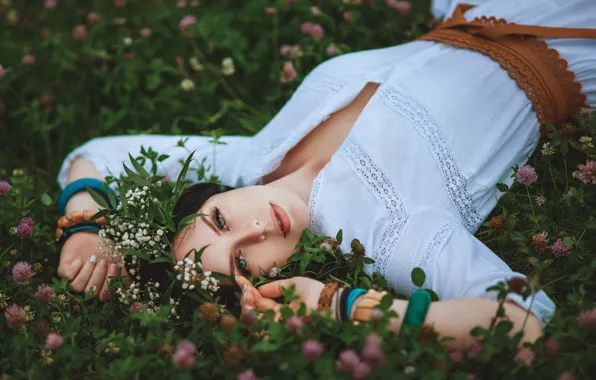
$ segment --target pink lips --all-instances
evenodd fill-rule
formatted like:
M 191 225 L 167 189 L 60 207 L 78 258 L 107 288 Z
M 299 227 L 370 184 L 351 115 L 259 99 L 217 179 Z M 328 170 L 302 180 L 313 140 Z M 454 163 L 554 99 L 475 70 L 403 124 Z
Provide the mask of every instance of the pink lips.
M 275 204 L 270 203 L 271 207 L 271 217 L 274 225 L 277 230 L 281 233 L 284 238 L 289 234 L 291 228 L 291 224 L 289 216 L 285 210 L 281 207 Z M 278 217 L 283 227 L 283 232 L 279 227 L 277 220 Z

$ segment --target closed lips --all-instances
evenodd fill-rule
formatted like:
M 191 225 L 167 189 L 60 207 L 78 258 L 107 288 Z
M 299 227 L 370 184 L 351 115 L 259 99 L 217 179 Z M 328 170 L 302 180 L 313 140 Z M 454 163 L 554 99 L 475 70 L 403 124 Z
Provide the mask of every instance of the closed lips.
M 289 216 L 285 210 L 281 207 L 272 203 L 270 203 L 272 211 L 271 214 L 274 225 L 284 237 L 284 238 L 289 234 L 291 227 Z

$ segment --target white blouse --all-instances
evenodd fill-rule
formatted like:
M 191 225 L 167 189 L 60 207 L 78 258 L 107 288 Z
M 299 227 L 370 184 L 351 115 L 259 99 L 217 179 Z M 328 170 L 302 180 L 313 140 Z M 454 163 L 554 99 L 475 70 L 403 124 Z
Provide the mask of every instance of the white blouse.
M 307 76 L 288 102 L 266 126 L 253 137 L 227 136 L 221 139 L 228 144 L 215 146 L 216 173 L 226 185 L 237 187 L 262 184 L 262 178 L 277 168 L 287 152 L 331 114 L 345 106 L 371 81 L 381 85 L 360 114 L 347 138 L 315 180 L 309 200 L 310 229 L 321 234 L 333 236 L 342 228 L 344 237 L 341 249 L 350 252 L 350 241 L 356 237 L 365 245 L 366 253 L 376 262 L 366 269 L 384 274 L 393 289 L 408 296 L 415 288 L 409 276 L 414 267 L 421 267 L 427 274 L 425 286 L 433 289 L 442 300 L 463 297 L 495 297 L 495 292 L 487 293 L 485 289 L 499 281 L 523 274 L 514 272 L 500 258 L 473 235 L 503 194 L 495 187 L 498 182 L 513 184 L 512 167 L 524 164 L 537 146 L 539 135 L 538 121 L 525 94 L 496 62 L 481 54 L 428 41 L 417 41 L 387 48 L 345 54 L 322 63 Z M 129 153 L 137 155 L 141 145 L 172 156 L 162 164 L 161 172 L 175 179 L 181 167 L 179 161 L 194 149 L 197 164 L 206 156 L 208 165 L 213 165 L 213 145 L 203 136 L 142 135 L 102 137 L 91 140 L 68 154 L 57 177 L 61 187 L 65 187 L 69 165 L 78 155 L 90 161 L 105 175 L 120 175 Z M 525 24 L 585 27 L 596 24 L 596 5 L 588 0 L 532 0 L 523 2 L 498 0 L 485 2 L 466 14 L 468 18 L 486 14 Z M 572 40 L 548 40 L 568 60 L 592 105 L 596 105 L 596 51 L 593 40 L 584 47 L 565 43 Z M 516 295 L 508 296 L 547 323 L 556 308 L 551 299 L 541 290 L 532 303 Z M 433 9 L 437 14 L 450 12 L 456 2 L 437 0 Z M 188 138 L 185 149 L 175 145 L 182 138 Z M 585 11 L 590 6 L 595 12 Z

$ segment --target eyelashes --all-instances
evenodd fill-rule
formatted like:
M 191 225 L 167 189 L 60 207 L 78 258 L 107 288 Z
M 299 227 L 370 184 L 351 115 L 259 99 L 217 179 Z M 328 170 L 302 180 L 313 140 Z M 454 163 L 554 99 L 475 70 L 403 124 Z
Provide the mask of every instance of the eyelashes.
M 227 223 L 225 219 L 221 214 L 220 210 L 214 205 L 210 216 L 212 221 L 216 227 L 223 231 L 228 230 Z M 250 275 L 247 261 L 244 257 L 240 251 L 237 253 L 232 252 L 232 256 L 234 257 L 236 265 L 244 275 Z
M 227 223 L 221 214 L 219 209 L 218 208 L 214 206 L 212 210 L 211 217 L 211 219 L 216 226 L 221 230 L 226 230 Z

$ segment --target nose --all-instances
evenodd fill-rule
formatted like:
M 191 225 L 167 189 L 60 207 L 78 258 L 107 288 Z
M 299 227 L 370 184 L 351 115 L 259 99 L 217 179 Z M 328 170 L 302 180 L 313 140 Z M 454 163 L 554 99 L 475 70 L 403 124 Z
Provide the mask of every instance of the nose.
M 257 219 L 253 219 L 246 224 L 238 231 L 238 237 L 237 244 L 245 244 L 259 242 L 265 240 L 270 231 L 272 231 L 273 227 L 272 223 L 265 224 Z

